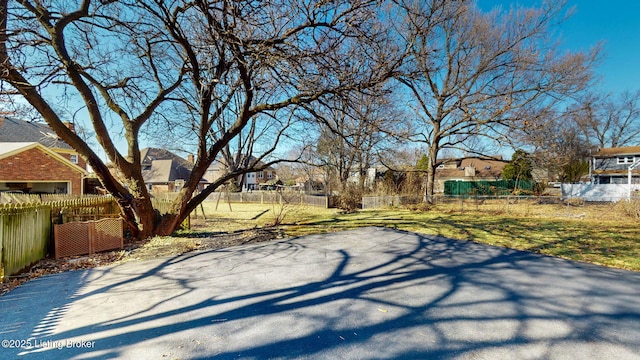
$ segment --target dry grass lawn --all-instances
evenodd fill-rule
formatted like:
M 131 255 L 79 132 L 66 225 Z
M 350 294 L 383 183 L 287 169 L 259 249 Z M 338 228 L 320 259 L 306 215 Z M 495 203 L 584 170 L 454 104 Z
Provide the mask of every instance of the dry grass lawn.
M 620 268 L 640 271 L 640 240 L 638 233 L 640 223 L 637 218 L 628 216 L 627 204 L 545 204 L 530 200 L 489 200 L 478 202 L 472 199 L 439 205 L 427 210 L 387 209 L 342 213 L 335 209 L 325 209 L 297 206 L 285 207 L 285 214 L 278 228 L 287 236 L 296 236 L 345 230 L 368 226 L 380 226 L 433 235 L 439 235 L 461 240 L 472 241 Z M 220 203 L 216 211 L 206 202 L 204 208 L 207 220 L 200 218 L 192 222 L 194 232 L 205 231 L 233 232 L 241 229 L 265 227 L 272 224 L 280 210 L 279 205 L 243 204 L 232 204 Z

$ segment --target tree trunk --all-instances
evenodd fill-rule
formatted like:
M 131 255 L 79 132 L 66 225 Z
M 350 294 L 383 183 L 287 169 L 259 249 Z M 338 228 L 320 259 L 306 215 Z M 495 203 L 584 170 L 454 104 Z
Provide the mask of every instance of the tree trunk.
M 431 166 L 427 169 L 426 185 L 425 194 L 425 203 L 428 204 L 433 204 L 434 202 L 435 174 L 435 167 Z
M 435 199 L 434 196 L 436 167 L 437 167 L 436 161 L 438 154 L 438 150 L 437 145 L 431 145 L 428 152 L 429 152 L 427 160 L 426 178 L 425 199 L 425 204 L 433 204 Z M 434 143 L 437 144 L 437 142 Z
M 138 217 L 138 224 L 139 230 L 138 239 L 144 240 L 155 235 L 156 235 L 155 222 L 156 224 L 156 211 L 153 207 L 150 200 L 143 199 L 134 199 L 136 212 Z
M 156 220 L 153 232 L 153 235 L 160 236 L 167 236 L 178 230 L 183 221 L 185 220 L 194 209 L 196 205 L 189 203 L 195 190 L 194 186 L 196 185 L 189 183 L 180 192 L 172 204 L 172 207 L 169 214 L 163 214 L 158 218 Z M 197 168 L 192 171 L 197 172 Z M 156 215 L 154 209 L 154 216 Z
M 154 230 L 154 235 L 159 236 L 170 236 L 173 232 L 177 230 L 182 222 L 178 214 L 163 214 L 159 223 Z

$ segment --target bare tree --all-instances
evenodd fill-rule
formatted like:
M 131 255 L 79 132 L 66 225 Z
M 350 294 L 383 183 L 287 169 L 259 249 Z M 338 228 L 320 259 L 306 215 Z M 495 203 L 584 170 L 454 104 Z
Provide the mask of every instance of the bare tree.
M 226 147 L 249 150 L 244 140 L 233 145 L 234 139 L 257 140 L 259 134 L 269 134 L 274 142 L 266 145 L 262 155 L 270 153 L 290 125 L 288 113 L 298 111 L 301 105 L 311 103 L 329 95 L 372 86 L 390 75 L 390 68 L 371 62 L 368 68 L 345 68 L 355 47 L 372 58 L 380 54 L 376 21 L 377 1 L 347 1 L 311 2 L 292 0 L 254 1 L 165 1 L 159 0 L 91 1 L 59 3 L 23 0 L 17 1 L 0 0 L 0 49 L 1 79 L 30 103 L 55 132 L 85 158 L 109 193 L 117 199 L 125 219 L 140 237 L 171 233 L 192 210 L 222 183 L 250 169 L 253 164 L 241 163 L 202 192 L 194 195 L 198 183 L 209 166 Z M 197 156 L 191 175 L 175 200 L 171 213 L 157 218 L 141 172 L 140 139 L 143 134 L 158 134 L 191 146 Z M 93 149 L 64 125 L 62 117 L 45 94 L 57 94 L 57 101 L 80 101 L 85 115 L 91 122 L 98 143 L 119 175 L 114 175 Z M 118 138 L 126 141 L 124 152 L 119 150 Z
M 640 90 L 634 92 L 626 91 L 619 94 L 610 94 L 598 95 L 592 94 L 575 107 L 570 117 L 580 128 L 587 139 L 593 146 L 601 148 L 608 147 L 636 146 L 640 141 Z
M 523 119 L 532 119 L 532 114 L 554 106 L 565 97 L 582 88 L 590 78 L 589 68 L 596 53 L 559 53 L 555 44 L 549 42 L 552 24 L 559 19 L 565 2 L 545 2 L 538 8 L 512 9 L 506 12 L 495 10 L 489 13 L 482 13 L 473 2 L 461 1 L 430 0 L 430 1 L 403 2 L 403 22 L 399 27 L 411 57 L 398 81 L 405 86 L 411 96 L 410 105 L 415 113 L 417 132 L 411 137 L 413 141 L 426 144 L 429 164 L 427 169 L 426 200 L 430 201 L 434 191 L 434 177 L 437 158 L 442 149 L 457 149 L 473 153 L 481 153 L 474 146 L 478 137 L 507 143 L 509 128 L 525 126 Z
M 378 155 L 387 147 L 391 146 L 403 131 L 402 126 L 403 119 L 396 112 L 388 93 L 384 90 L 380 90 L 372 94 L 353 94 L 350 98 L 336 97 L 317 103 L 315 108 L 311 111 L 320 128 L 319 135 L 315 148 L 314 164 L 324 169 L 336 181 L 340 191 L 344 191 L 352 180 L 360 192 L 365 191 L 365 182 L 368 169 L 379 163 Z
M 512 132 L 512 142 L 530 150 L 531 157 L 536 169 L 546 172 L 546 181 L 557 180 L 564 182 L 575 182 L 588 172 L 587 159 L 590 153 L 590 146 L 588 141 L 581 130 L 573 119 L 576 114 L 574 104 L 565 109 L 551 109 L 537 114 L 538 118 L 526 126 Z

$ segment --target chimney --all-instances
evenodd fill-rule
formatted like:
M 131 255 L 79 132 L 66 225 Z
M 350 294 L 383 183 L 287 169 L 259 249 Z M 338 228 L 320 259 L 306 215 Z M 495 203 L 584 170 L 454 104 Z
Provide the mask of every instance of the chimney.
M 70 130 L 71 130 L 71 132 L 75 133 L 75 128 L 73 123 L 69 121 L 64 121 L 66 122 L 63 122 L 66 127 Z
M 474 166 L 468 166 L 464 168 L 465 176 L 466 177 L 475 177 L 476 175 L 476 170 Z
M 194 164 L 194 155 L 192 154 L 188 154 L 187 161 L 192 164 Z

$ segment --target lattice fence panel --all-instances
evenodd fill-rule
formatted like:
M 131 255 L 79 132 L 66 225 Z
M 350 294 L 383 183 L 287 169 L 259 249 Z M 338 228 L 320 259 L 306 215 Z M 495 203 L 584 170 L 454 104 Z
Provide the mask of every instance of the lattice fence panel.
M 121 218 L 111 218 L 96 221 L 78 222 L 72 222 L 64 224 L 54 225 L 55 247 L 55 254 L 56 258 L 71 256 L 90 254 L 97 252 L 123 248 L 123 223 Z
M 123 221 L 119 218 L 114 219 L 103 219 L 94 222 L 95 234 L 93 245 L 93 251 L 97 252 L 115 249 L 123 247 Z
M 73 222 L 59 225 L 54 225 L 55 247 L 55 252 L 56 258 L 79 255 L 88 254 L 91 252 L 89 238 L 89 229 L 90 223 L 86 222 Z

